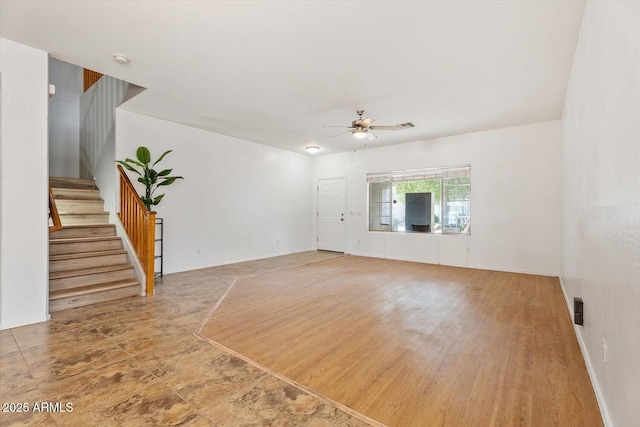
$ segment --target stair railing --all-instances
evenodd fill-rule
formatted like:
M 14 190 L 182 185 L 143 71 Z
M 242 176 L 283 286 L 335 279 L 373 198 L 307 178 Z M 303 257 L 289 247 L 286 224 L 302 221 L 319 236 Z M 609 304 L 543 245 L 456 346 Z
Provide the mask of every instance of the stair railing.
M 120 208 L 119 217 L 137 254 L 146 276 L 146 294 L 151 296 L 154 292 L 155 241 L 155 222 L 156 212 L 147 210 L 124 170 L 120 165 L 116 165 L 120 174 Z
M 58 213 L 56 205 L 51 186 L 49 186 L 49 228 L 49 233 L 54 232 L 62 229 L 61 219 Z
M 84 93 L 104 75 L 100 73 L 92 70 L 91 70 L 85 68 L 84 70 L 83 79 L 83 83 Z

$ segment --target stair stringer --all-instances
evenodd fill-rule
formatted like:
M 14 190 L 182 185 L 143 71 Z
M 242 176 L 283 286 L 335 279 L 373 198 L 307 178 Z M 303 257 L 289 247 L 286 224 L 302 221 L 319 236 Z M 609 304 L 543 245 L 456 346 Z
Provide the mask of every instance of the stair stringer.
M 116 229 L 116 235 L 122 239 L 123 248 L 127 251 L 127 259 L 134 267 L 134 276 L 140 283 L 140 291 L 139 295 L 146 296 L 146 290 L 145 286 L 146 282 L 146 275 L 131 242 L 128 237 L 123 225 L 117 215 L 114 215 L 111 211 L 110 215 L 110 219 L 113 218 L 113 223 Z

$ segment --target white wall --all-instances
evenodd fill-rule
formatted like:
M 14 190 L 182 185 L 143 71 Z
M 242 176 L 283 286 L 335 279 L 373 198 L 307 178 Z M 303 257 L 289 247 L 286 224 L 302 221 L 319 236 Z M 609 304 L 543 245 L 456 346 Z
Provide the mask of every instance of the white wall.
M 535 124 L 398 145 L 318 157 L 314 160 L 313 189 L 318 178 L 347 177 L 347 230 L 346 251 L 351 254 L 488 269 L 493 269 L 549 275 L 559 275 L 561 127 L 560 120 Z M 379 232 L 368 232 L 368 222 L 366 173 L 458 165 L 471 164 L 471 235 L 451 235 Z M 317 197 L 314 190 L 313 213 L 317 205 Z
M 125 101 L 130 84 L 121 80 L 105 75 L 80 97 L 80 178 L 94 178 L 105 203 L 105 210 L 113 214 L 115 208 L 116 180 L 115 159 L 116 147 L 116 107 Z M 112 216 L 110 222 L 114 222 L 116 218 Z
M 166 273 L 181 271 L 302 251 L 311 250 L 311 186 L 310 175 L 311 159 L 305 156 L 118 109 L 116 120 L 117 138 L 116 155 L 118 159 L 133 157 L 138 146 L 143 145 L 149 147 L 154 160 L 169 148 L 174 150 L 157 166 L 174 169 L 174 175 L 181 175 L 185 178 L 167 187 L 161 187 L 157 194 L 166 193 L 165 199 L 156 207 L 157 214 L 165 220 L 164 260 Z M 132 181 L 142 193 L 143 188 L 131 174 Z
M 48 200 L 47 132 L 48 76 L 48 53 L 4 39 L 0 39 L 0 68 L 1 78 L 0 101 L 1 116 L 0 129 L 0 329 L 8 328 L 46 320 L 48 316 L 48 227 L 47 222 Z
M 79 138 L 80 134 L 79 117 L 79 105 L 80 97 L 83 92 L 83 71 L 80 67 L 49 57 L 49 83 L 54 84 L 56 88 L 55 96 L 49 98 L 49 176 L 79 177 Z
M 567 93 L 563 118 L 564 136 L 563 259 L 561 276 L 568 304 L 573 305 L 573 297 L 582 297 L 584 301 L 584 325 L 576 329 L 606 423 L 617 426 L 637 425 L 640 415 L 640 293 L 640 2 L 587 2 L 581 31 Z M 603 354 L 603 338 L 607 346 L 606 363 Z

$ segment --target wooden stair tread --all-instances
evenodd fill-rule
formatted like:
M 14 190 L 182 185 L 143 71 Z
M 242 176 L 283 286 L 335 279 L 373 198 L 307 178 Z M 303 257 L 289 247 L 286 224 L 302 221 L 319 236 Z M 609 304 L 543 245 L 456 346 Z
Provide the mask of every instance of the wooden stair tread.
M 118 241 L 122 239 L 117 236 L 93 236 L 91 237 L 85 237 L 63 238 L 50 238 L 49 243 L 52 244 L 78 243 L 100 242 L 107 241 Z
M 72 277 L 82 276 L 94 274 L 105 273 L 117 271 L 130 269 L 131 271 L 134 268 L 132 264 L 115 264 L 111 265 L 94 267 L 81 268 L 77 269 L 72 269 L 57 271 L 50 272 L 49 277 L 50 280 Z
M 124 249 L 113 249 L 106 251 L 82 252 L 78 252 L 66 254 L 49 255 L 49 261 L 60 261 L 68 259 L 91 258 L 99 256 L 116 255 L 122 255 L 128 252 Z
M 80 253 L 75 253 L 55 255 L 50 255 L 49 261 L 56 261 L 70 259 L 75 259 L 95 257 L 109 255 L 118 255 L 127 254 L 127 250 L 109 250 L 107 251 L 88 252 Z
M 135 267 L 127 261 L 128 255 L 126 250 L 122 249 L 122 238 L 117 236 L 115 224 L 109 223 L 110 213 L 104 210 L 104 202 L 93 179 L 86 179 L 59 177 L 50 177 L 49 181 L 63 228 L 49 235 L 49 311 L 53 312 L 138 295 L 142 292 L 140 283 L 135 277 Z
M 126 279 L 122 280 L 87 286 L 73 288 L 50 292 L 49 299 L 52 301 L 81 295 L 85 295 L 114 289 L 118 289 L 133 286 L 139 286 L 140 282 L 135 279 Z
M 59 216 L 62 217 L 83 217 L 104 216 L 108 216 L 110 212 L 106 211 L 102 211 L 98 212 L 94 212 L 76 213 L 69 213 L 71 212 L 64 213 L 60 213 Z
M 85 237 L 112 236 L 116 236 L 116 228 L 115 224 L 104 223 L 100 224 L 80 224 L 66 225 L 61 229 L 49 234 L 49 240 L 62 239 L 73 239 L 77 237 Z M 76 235 L 73 237 L 59 237 L 67 234 Z
M 54 198 L 59 199 L 75 199 L 76 196 L 84 196 L 88 199 L 96 200 L 101 198 L 99 196 L 100 192 L 98 189 L 88 188 L 74 188 L 56 187 L 52 186 L 52 191 L 54 194 Z
M 63 203 L 84 204 L 82 203 L 91 204 L 95 204 L 100 203 L 105 201 L 102 199 L 96 199 L 72 198 L 60 197 L 56 197 L 55 199 L 56 203 Z
M 116 228 L 114 224 L 104 223 L 99 224 L 86 224 L 64 225 L 62 229 L 49 234 L 50 240 L 57 239 L 77 238 L 88 237 L 112 237 L 116 236 Z
M 114 224 L 106 223 L 101 223 L 99 224 L 83 224 L 69 225 L 64 227 L 64 229 L 69 229 L 82 230 L 94 228 L 112 228 L 116 229 Z M 55 236 L 55 232 L 51 234 Z
M 49 177 L 49 183 L 52 188 L 74 188 L 97 189 L 94 179 L 86 179 L 66 177 Z
M 61 213 L 58 215 L 62 218 L 84 218 L 105 217 L 109 218 L 109 212 L 105 211 L 93 213 Z M 98 224 L 107 224 L 109 223 L 99 222 Z M 71 224 L 66 227 L 72 225 L 80 225 L 78 224 Z M 83 223 L 87 225 L 92 225 L 89 223 Z
M 104 213 L 84 214 L 59 214 L 63 228 L 73 225 L 88 224 L 86 225 L 101 224 L 109 224 L 109 212 L 102 212 Z

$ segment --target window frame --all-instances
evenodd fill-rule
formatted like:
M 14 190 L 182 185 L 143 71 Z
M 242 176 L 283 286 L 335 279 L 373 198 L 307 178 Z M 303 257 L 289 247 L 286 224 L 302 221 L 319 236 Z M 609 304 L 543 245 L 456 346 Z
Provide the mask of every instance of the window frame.
M 366 177 L 367 185 L 367 230 L 370 232 L 381 232 L 423 234 L 456 235 L 470 235 L 471 207 L 471 164 L 433 168 L 413 169 L 388 172 L 367 173 Z M 434 178 L 440 181 L 440 207 L 439 212 L 434 212 L 434 216 L 438 215 L 440 219 L 441 230 L 437 232 L 432 231 L 425 233 L 421 232 L 419 233 L 404 231 L 393 230 L 393 209 L 392 205 L 393 197 L 393 186 L 395 182 L 408 181 L 433 180 Z M 467 203 L 469 212 L 468 217 L 468 231 L 447 231 L 444 225 L 445 199 L 445 179 L 456 178 L 461 177 L 469 177 L 469 198 Z M 374 203 L 382 204 L 387 203 L 389 207 L 389 222 L 388 229 L 382 229 L 382 226 L 377 229 L 372 229 L 372 188 L 372 184 L 386 182 L 388 186 L 389 198 L 387 202 L 378 200 Z

